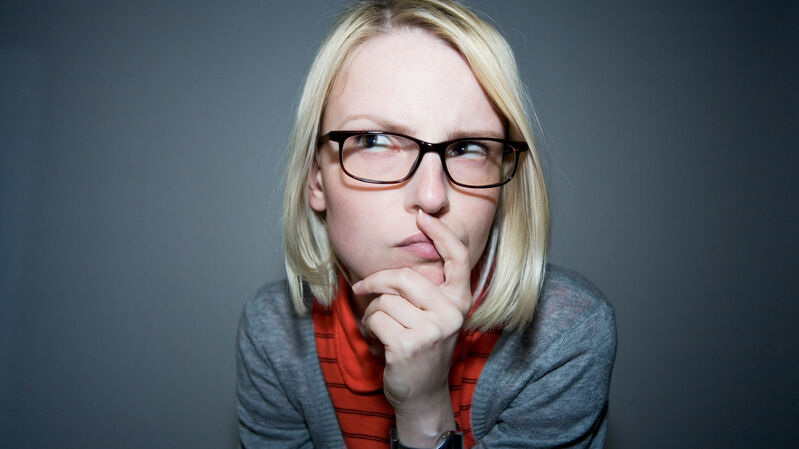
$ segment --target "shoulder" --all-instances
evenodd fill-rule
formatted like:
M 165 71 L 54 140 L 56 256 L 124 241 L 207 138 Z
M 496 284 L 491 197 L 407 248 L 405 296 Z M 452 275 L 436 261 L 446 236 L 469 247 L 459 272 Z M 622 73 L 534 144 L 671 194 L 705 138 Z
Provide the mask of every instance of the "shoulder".
M 339 447 L 343 444 L 340 433 L 335 424 L 335 413 L 330 402 L 316 353 L 312 319 L 309 313 L 301 316 L 295 313 L 286 281 L 271 282 L 261 288 L 244 306 L 239 323 L 237 346 L 237 408 L 239 420 L 239 435 L 244 447 Z
M 532 326 L 528 331 L 543 332 L 549 337 L 555 337 L 567 329 L 571 329 L 583 325 L 586 320 L 594 321 L 597 327 L 593 331 L 615 332 L 615 316 L 613 308 L 603 293 L 592 283 L 575 271 L 566 269 L 550 264 L 547 268 L 547 272 L 542 288 Z
M 272 282 L 266 284 L 259 289 L 255 295 L 246 302 L 243 310 L 242 317 L 249 320 L 258 321 L 284 318 L 293 313 L 291 301 L 286 280 L 280 280 Z
M 589 357 L 611 366 L 615 357 L 616 337 L 615 311 L 602 292 L 593 284 L 576 272 L 548 264 L 546 275 L 532 322 L 522 331 L 505 331 L 493 354 L 496 362 L 519 373 L 523 372 L 532 377 L 543 375 L 557 365 L 571 359 Z
M 245 325 L 249 328 L 261 328 L 288 318 L 292 318 L 293 311 L 286 281 L 282 280 L 268 283 L 260 288 L 255 295 L 246 302 L 243 309 L 240 321 L 240 326 Z
M 250 341 L 254 347 L 271 352 L 286 351 L 302 351 L 299 347 L 307 343 L 309 332 L 312 336 L 312 324 L 310 320 L 310 315 L 300 316 L 294 310 L 286 280 L 267 283 L 254 296 L 245 303 L 239 322 L 239 340 L 246 339 Z
M 474 394 L 472 412 L 473 431 L 487 446 L 506 447 L 517 445 L 534 445 L 538 447 L 577 447 L 575 442 L 585 442 L 597 436 L 596 442 L 604 440 L 605 410 L 616 347 L 616 328 L 613 308 L 599 289 L 576 272 L 549 265 L 533 320 L 527 327 L 519 331 L 503 331 L 482 372 Z M 504 427 L 492 425 L 503 421 Z

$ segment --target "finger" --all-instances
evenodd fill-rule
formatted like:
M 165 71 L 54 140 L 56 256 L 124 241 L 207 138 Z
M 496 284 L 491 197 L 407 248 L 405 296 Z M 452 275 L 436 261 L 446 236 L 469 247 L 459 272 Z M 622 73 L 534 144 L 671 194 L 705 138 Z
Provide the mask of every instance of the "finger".
M 411 328 L 418 327 L 424 320 L 424 312 L 420 309 L 401 296 L 384 294 L 371 301 L 364 312 L 362 319 L 362 323 L 366 323 L 371 315 L 378 312 L 382 312 L 388 315 L 405 328 Z
M 353 292 L 358 295 L 395 295 L 400 296 L 408 301 L 413 305 L 423 310 L 430 310 L 440 307 L 442 294 L 439 288 L 428 279 L 410 268 L 404 268 L 384 270 L 373 273 L 352 286 Z
M 431 239 L 436 249 L 442 257 L 444 261 L 444 269 L 445 285 L 464 286 L 468 291 L 471 266 L 470 268 L 468 249 L 457 237 L 451 229 L 439 219 L 431 216 L 420 209 L 417 215 L 417 224 L 420 230 Z
M 452 336 L 459 332 L 462 324 L 462 317 L 455 312 L 458 318 L 457 322 L 443 327 L 431 321 L 422 320 L 411 328 L 407 328 L 399 323 L 394 316 L 381 310 L 377 310 L 365 317 L 364 327 L 384 345 L 386 362 L 390 364 L 392 360 L 407 359 L 431 348 L 436 343 Z M 451 353 L 444 358 L 448 361 L 451 357 Z
M 368 316 L 365 316 L 363 323 L 365 328 L 381 342 L 384 346 L 389 347 L 395 342 L 400 341 L 409 331 L 393 318 L 389 315 L 382 311 L 377 311 Z

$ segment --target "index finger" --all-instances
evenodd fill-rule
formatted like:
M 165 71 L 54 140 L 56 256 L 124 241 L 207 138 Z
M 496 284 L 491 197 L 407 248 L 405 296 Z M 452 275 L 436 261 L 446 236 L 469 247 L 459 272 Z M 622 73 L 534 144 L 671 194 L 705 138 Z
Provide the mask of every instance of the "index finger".
M 444 262 L 444 285 L 463 286 L 470 293 L 470 267 L 468 250 L 464 243 L 460 241 L 451 229 L 439 219 L 435 218 L 420 209 L 417 215 L 417 224 L 420 230 L 432 240 L 434 246 L 441 256 Z

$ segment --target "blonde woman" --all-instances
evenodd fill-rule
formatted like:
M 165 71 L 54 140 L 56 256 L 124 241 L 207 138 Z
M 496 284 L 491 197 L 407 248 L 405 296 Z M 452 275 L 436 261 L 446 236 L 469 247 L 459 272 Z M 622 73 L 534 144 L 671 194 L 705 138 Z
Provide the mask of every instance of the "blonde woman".
M 356 3 L 339 18 L 314 60 L 302 94 L 290 148 L 284 209 L 287 281 L 266 286 L 246 306 L 240 323 L 237 384 L 240 439 L 244 447 L 384 448 L 389 447 L 603 447 L 606 432 L 608 387 L 615 353 L 614 313 L 599 291 L 574 273 L 546 265 L 548 210 L 545 186 L 530 126 L 527 99 L 509 46 L 493 27 L 460 4 L 445 0 L 388 0 Z

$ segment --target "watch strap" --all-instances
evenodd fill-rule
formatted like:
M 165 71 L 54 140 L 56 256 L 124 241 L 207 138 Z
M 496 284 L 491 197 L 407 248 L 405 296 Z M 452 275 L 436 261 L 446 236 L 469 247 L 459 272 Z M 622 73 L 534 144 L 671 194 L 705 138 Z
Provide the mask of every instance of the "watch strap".
M 436 444 L 432 449 L 463 449 L 463 433 L 459 431 L 448 431 L 441 435 L 441 436 Z M 402 445 L 399 440 L 397 435 L 396 428 L 392 428 L 390 435 L 390 449 L 424 449 L 422 448 L 413 448 Z

